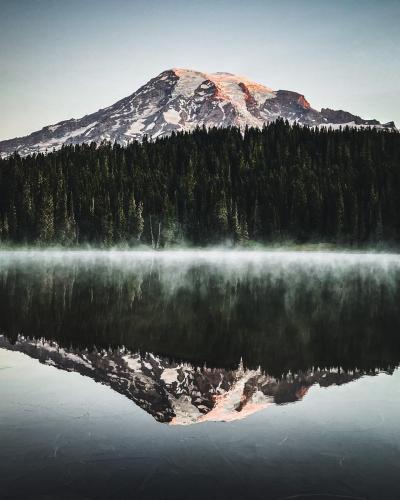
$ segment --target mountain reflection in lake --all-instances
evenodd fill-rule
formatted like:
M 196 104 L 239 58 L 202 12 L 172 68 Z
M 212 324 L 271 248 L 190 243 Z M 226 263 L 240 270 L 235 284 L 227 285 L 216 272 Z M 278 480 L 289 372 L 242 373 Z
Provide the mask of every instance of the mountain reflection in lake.
M 158 421 L 178 425 L 182 425 L 208 421 L 228 421 L 239 420 L 273 404 L 283 404 L 300 400 L 312 385 L 317 383 L 321 386 L 339 385 L 359 379 L 363 374 L 376 375 L 378 371 L 363 372 L 357 369 L 347 372 L 336 369 L 314 369 L 277 378 L 270 376 L 259 369 L 255 370 L 246 369 L 240 364 L 236 370 L 226 370 L 217 368 L 195 367 L 189 364 L 176 363 L 151 354 L 142 355 L 119 349 L 99 352 L 93 351 L 62 348 L 55 343 L 43 340 L 33 341 L 20 337 L 12 344 L 0 335 L 0 348 L 21 352 L 52 366 L 69 371 L 75 371 L 108 385 L 116 391 L 126 396 L 148 412 Z
M 260 251 L 102 252 L 101 251 L 0 252 L 0 351 L 6 352 L 12 367 L 19 351 L 47 365 L 48 377 L 55 381 L 54 367 L 79 374 L 108 386 L 151 415 L 155 422 L 183 425 L 201 423 L 199 430 L 215 421 L 224 422 L 227 430 L 240 423 L 236 436 L 242 447 L 255 446 L 252 454 L 227 459 L 224 451 L 218 451 L 240 476 L 247 467 L 255 467 L 250 490 L 241 493 L 231 482 L 229 488 L 231 498 L 241 498 L 250 491 L 256 499 L 262 485 L 269 488 L 259 498 L 283 498 L 287 495 L 328 492 L 351 498 L 398 498 L 394 474 L 395 463 L 386 452 L 387 442 L 398 452 L 400 444 L 393 421 L 400 419 L 400 409 L 393 390 L 399 395 L 398 370 L 400 355 L 400 256 L 388 254 L 374 254 Z M 369 443 L 361 439 L 357 453 L 341 441 L 355 422 L 369 428 L 375 410 L 386 426 L 370 435 L 376 456 L 387 465 L 381 481 L 357 476 L 364 465 L 362 455 L 370 453 Z M 322 433 L 310 456 L 311 465 L 304 454 L 309 445 L 303 444 L 287 455 L 288 436 L 295 431 L 311 444 L 315 439 L 307 434 L 311 420 L 326 419 L 327 411 L 332 429 L 339 425 L 334 442 Z M 317 476 L 300 480 L 321 457 L 320 453 L 337 457 L 341 468 L 347 453 L 357 455 L 346 480 L 326 476 L 329 467 Z M 225 466 L 212 464 L 214 459 L 201 472 L 205 477 L 205 498 L 222 498 L 215 493 L 214 480 Z M 17 414 L 10 391 L 0 413 L 9 423 L 8 431 L 0 428 L 0 436 L 7 442 L 14 431 L 11 423 Z M 185 498 L 183 490 L 163 495 L 143 486 L 138 498 Z M 291 463 L 286 465 L 294 476 L 289 485 L 279 485 L 281 474 L 273 464 L 282 468 L 282 456 Z M 350 410 L 352 423 L 341 423 L 336 410 L 357 401 L 360 410 Z M 186 485 L 193 475 L 180 460 L 175 470 Z M 273 427 L 281 445 L 264 442 L 265 426 Z M 192 438 L 193 454 L 200 453 L 200 436 L 203 431 L 196 431 Z M 311 408 L 314 400 L 313 417 L 300 417 L 292 408 Z M 92 498 L 81 484 L 80 497 L 73 485 L 70 498 Z M 118 447 L 113 441 L 103 460 L 114 459 Z M 215 430 L 213 436 L 229 449 L 233 446 L 222 438 L 223 432 Z M 135 412 L 131 424 L 141 430 L 143 425 Z M 123 467 L 131 474 L 139 469 L 123 460 Z M 257 475 L 257 459 L 270 468 Z M 2 381 L 7 370 L 0 370 L 0 391 L 7 386 Z M 106 490 L 100 489 L 93 498 L 107 497 Z M 384 478 L 386 497 L 379 496 Z M 37 458 L 35 445 L 31 444 L 32 459 Z M 13 468 L 9 463 L 5 471 L 13 477 Z M 27 391 L 33 390 L 26 372 Z M 295 403 L 288 414 L 286 403 Z M 160 476 L 160 488 L 167 481 Z M 114 498 L 128 498 L 124 492 Z M 371 391 L 362 391 L 370 383 Z M 197 498 L 196 492 L 186 498 Z

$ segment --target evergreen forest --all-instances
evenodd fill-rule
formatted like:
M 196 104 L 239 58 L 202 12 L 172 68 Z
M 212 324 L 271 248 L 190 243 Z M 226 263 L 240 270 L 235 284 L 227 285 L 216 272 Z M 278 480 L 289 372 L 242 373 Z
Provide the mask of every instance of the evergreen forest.
M 23 157 L 16 153 L 0 161 L 0 241 L 7 244 L 74 245 L 89 244 L 104 246 L 145 244 L 157 248 L 180 244 L 207 245 L 226 243 L 245 245 L 252 242 L 269 243 L 288 241 L 299 242 L 325 242 L 358 246 L 378 242 L 400 243 L 400 135 L 397 131 L 347 128 L 335 130 L 323 128 L 315 129 L 278 120 L 260 129 L 198 129 L 191 133 L 179 133 L 152 141 L 134 142 L 125 147 L 108 143 L 97 144 L 67 145 L 57 151 Z

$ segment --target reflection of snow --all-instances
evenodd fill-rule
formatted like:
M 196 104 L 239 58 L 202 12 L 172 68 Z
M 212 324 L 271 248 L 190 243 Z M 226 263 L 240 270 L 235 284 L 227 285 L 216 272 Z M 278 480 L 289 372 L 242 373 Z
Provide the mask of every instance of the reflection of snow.
M 128 355 L 127 355 L 122 358 L 127 364 L 128 368 L 134 372 L 141 372 L 141 364 L 139 358 Z
M 174 363 L 153 354 L 130 353 L 124 349 L 93 351 L 61 348 L 57 343 L 44 340 L 32 340 L 19 336 L 15 344 L 10 343 L 4 336 L 0 334 L 0 348 L 22 352 L 48 365 L 65 370 L 77 372 L 108 385 L 132 400 L 159 421 L 175 425 L 187 425 L 209 421 L 233 421 L 243 419 L 274 404 L 276 396 L 281 403 L 298 401 L 303 398 L 311 386 L 318 383 L 326 387 L 336 384 L 343 384 L 359 378 L 364 374 L 356 369 L 351 373 L 336 369 L 312 370 L 286 375 L 278 379 L 270 376 L 260 370 L 246 370 L 240 362 L 236 370 L 201 368 L 188 364 Z M 380 370 L 376 370 L 369 375 L 378 374 Z
M 168 385 L 170 385 L 178 381 L 178 373 L 176 368 L 165 368 L 161 375 L 161 379 Z
M 247 370 L 234 383 L 229 390 L 225 391 L 221 389 L 214 395 L 214 405 L 212 409 L 205 413 L 200 413 L 195 405 L 191 404 L 187 397 L 182 397 L 174 402 L 174 410 L 176 415 L 170 423 L 172 425 L 186 425 L 198 422 L 211 421 L 230 421 L 241 420 L 252 414 L 265 408 L 273 403 L 273 398 L 265 395 L 258 389 L 254 391 L 249 398 L 245 398 L 245 384 L 254 378 L 253 385 L 256 379 L 256 385 L 261 380 L 267 382 L 268 378 L 262 375 L 260 371 Z M 237 373 L 242 373 L 240 366 Z

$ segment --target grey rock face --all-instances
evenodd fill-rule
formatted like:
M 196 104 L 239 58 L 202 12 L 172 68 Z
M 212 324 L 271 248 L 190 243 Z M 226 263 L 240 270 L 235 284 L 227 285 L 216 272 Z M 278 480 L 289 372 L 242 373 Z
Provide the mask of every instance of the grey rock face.
M 198 127 L 260 127 L 269 122 L 280 118 L 310 126 L 330 126 L 335 127 L 348 125 L 355 127 L 372 126 L 382 128 L 395 128 L 393 121 L 382 125 L 376 120 L 366 120 L 345 111 L 336 111 L 325 107 L 320 111 L 314 110 L 302 94 L 285 90 L 274 91 L 266 86 L 251 81 L 244 77 L 227 73 L 216 73 L 210 74 L 184 69 L 172 69 L 163 72 L 129 96 L 108 107 L 79 119 L 70 119 L 48 126 L 25 137 L 0 141 L 0 155 L 4 157 L 16 151 L 21 155 L 51 151 L 65 144 L 74 144 L 107 141 L 115 142 L 125 145 L 134 140 L 142 140 L 146 135 L 150 140 L 169 135 L 174 131 L 190 131 Z

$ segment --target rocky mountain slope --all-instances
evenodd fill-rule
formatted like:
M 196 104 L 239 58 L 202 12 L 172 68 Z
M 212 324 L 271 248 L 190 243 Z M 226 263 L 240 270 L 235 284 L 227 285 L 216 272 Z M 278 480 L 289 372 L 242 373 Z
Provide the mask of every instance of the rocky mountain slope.
M 125 145 L 134 140 L 141 140 L 146 135 L 150 140 L 169 135 L 174 131 L 190 131 L 197 127 L 221 127 L 238 126 L 261 127 L 265 124 L 280 117 L 295 122 L 311 126 L 336 126 L 347 125 L 355 127 L 372 126 L 382 128 L 394 128 L 394 122 L 383 124 L 376 120 L 366 120 L 347 112 L 324 108 L 320 111 L 314 110 L 304 96 L 295 92 L 284 90 L 274 90 L 240 76 L 227 73 L 206 73 L 183 69 L 172 69 L 163 72 L 129 96 L 108 107 L 79 119 L 70 119 L 46 127 L 25 137 L 0 141 L 0 155 L 4 157 L 16 151 L 21 155 L 54 150 L 65 144 L 75 144 L 92 142 L 111 141 Z

